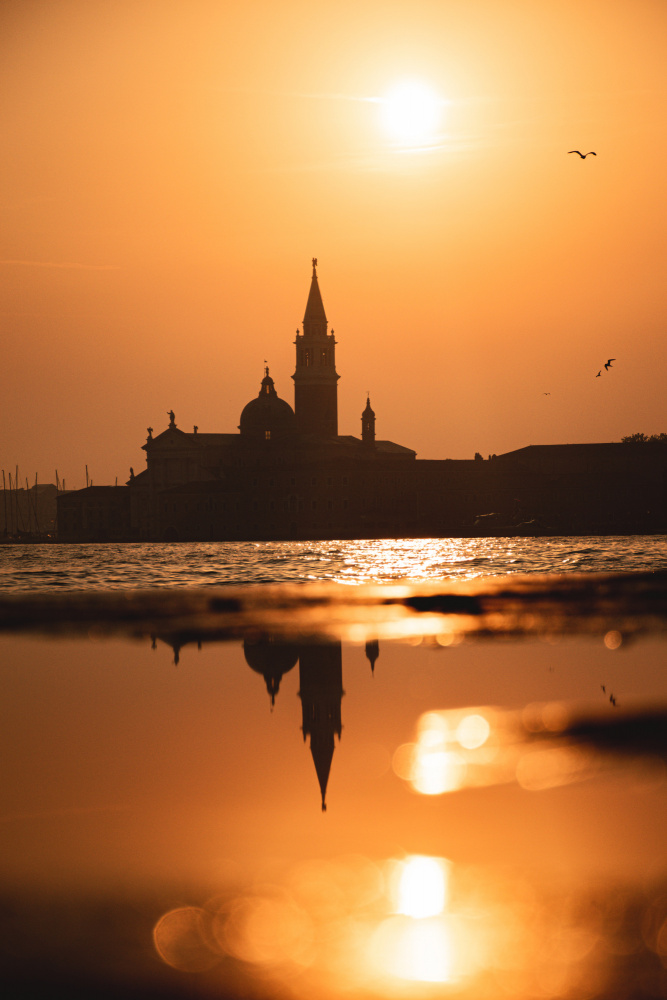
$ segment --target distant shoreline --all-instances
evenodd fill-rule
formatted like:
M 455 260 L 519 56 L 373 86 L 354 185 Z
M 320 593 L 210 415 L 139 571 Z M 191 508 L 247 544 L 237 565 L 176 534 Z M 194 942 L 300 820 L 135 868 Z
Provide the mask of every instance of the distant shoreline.
M 335 536 L 323 538 L 272 538 L 258 537 L 248 538 L 164 540 L 131 538 L 117 539 L 62 540 L 55 538 L 0 539 L 0 546 L 25 545 L 141 545 L 236 544 L 259 543 L 266 544 L 313 543 L 345 541 L 389 541 L 393 539 L 423 540 L 430 539 L 534 538 L 639 537 L 666 536 L 667 532 L 660 530 L 629 530 L 615 529 L 570 531 L 544 528 L 517 530 L 507 525 L 479 532 L 472 531 L 433 535 L 412 535 L 398 536 L 394 535 L 366 537 Z

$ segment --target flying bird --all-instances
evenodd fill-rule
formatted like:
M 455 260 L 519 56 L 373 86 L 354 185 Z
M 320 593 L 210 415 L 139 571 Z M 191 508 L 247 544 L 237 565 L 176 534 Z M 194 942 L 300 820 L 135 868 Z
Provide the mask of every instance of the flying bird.
M 601 370 L 600 370 L 595 377 L 600 377 L 601 375 Z
M 578 150 L 570 150 L 572 151 L 568 151 L 568 155 L 571 153 L 575 153 L 579 155 L 582 159 L 589 155 L 597 155 L 594 151 L 590 151 L 586 154 L 582 153 Z
M 617 360 L 615 359 L 608 359 L 608 361 L 604 364 L 605 369 L 610 369 L 608 368 L 612 367 L 611 362 Z

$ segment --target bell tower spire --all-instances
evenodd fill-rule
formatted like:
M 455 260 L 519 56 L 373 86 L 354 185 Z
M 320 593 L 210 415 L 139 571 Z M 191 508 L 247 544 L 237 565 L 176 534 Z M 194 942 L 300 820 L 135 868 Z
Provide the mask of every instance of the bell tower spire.
M 303 333 L 296 333 L 296 366 L 293 378 L 295 385 L 295 410 L 297 427 L 300 432 L 324 437 L 337 436 L 337 382 L 339 378 L 335 366 L 335 343 L 334 332 L 328 333 L 328 324 L 319 287 L 317 273 L 317 258 L 313 258 L 311 283 L 303 321 Z

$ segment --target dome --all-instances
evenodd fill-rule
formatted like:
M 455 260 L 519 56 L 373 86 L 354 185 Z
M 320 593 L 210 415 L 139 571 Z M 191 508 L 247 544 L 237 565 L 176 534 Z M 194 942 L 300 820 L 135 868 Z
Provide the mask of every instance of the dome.
M 244 407 L 241 415 L 239 427 L 241 434 L 259 440 L 272 440 L 294 434 L 296 429 L 294 412 L 291 406 L 277 395 L 273 380 L 269 375 L 268 366 L 258 396 Z
M 243 648 L 246 661 L 252 670 L 263 675 L 273 705 L 283 675 L 296 665 L 299 653 L 298 648 L 292 644 L 280 642 L 271 636 L 262 635 L 257 637 L 244 639 Z

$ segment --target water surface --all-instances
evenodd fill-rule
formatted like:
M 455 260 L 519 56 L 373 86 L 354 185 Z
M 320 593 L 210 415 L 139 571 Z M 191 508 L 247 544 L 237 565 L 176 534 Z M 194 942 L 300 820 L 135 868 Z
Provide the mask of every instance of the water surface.
M 242 996 L 252 1000 L 344 1000 L 348 997 L 473 1000 L 656 1000 L 667 995 L 667 642 L 667 538 L 634 536 L 625 538 L 400 540 L 373 542 L 0 546 L 0 759 L 4 762 L 0 812 L 0 960 L 3 988 L 13 998 L 206 1000 Z
M 667 536 L 631 536 L 544 538 L 413 539 L 312 542 L 165 543 L 0 546 L 0 589 L 12 590 L 59 589 L 103 589 L 169 587 L 201 587 L 229 584 L 333 581 L 350 585 L 369 582 L 463 580 L 517 573 L 632 572 L 667 569 Z
M 18 634 L 1 636 L 0 754 L 6 766 L 0 808 L 1 958 L 4 985 L 12 998 L 229 997 L 343 1000 L 347 997 L 428 997 L 590 1000 L 664 996 L 667 979 L 667 846 L 663 822 L 667 803 L 667 676 L 661 636 L 627 637 L 610 622 L 588 635 L 513 641 L 446 633 L 411 637 L 408 642 L 351 643 L 294 639 L 286 645 L 254 629 L 241 641 L 199 641 L 195 632 L 178 645 L 168 633 L 129 642 L 90 629 L 87 638 L 51 641 Z

